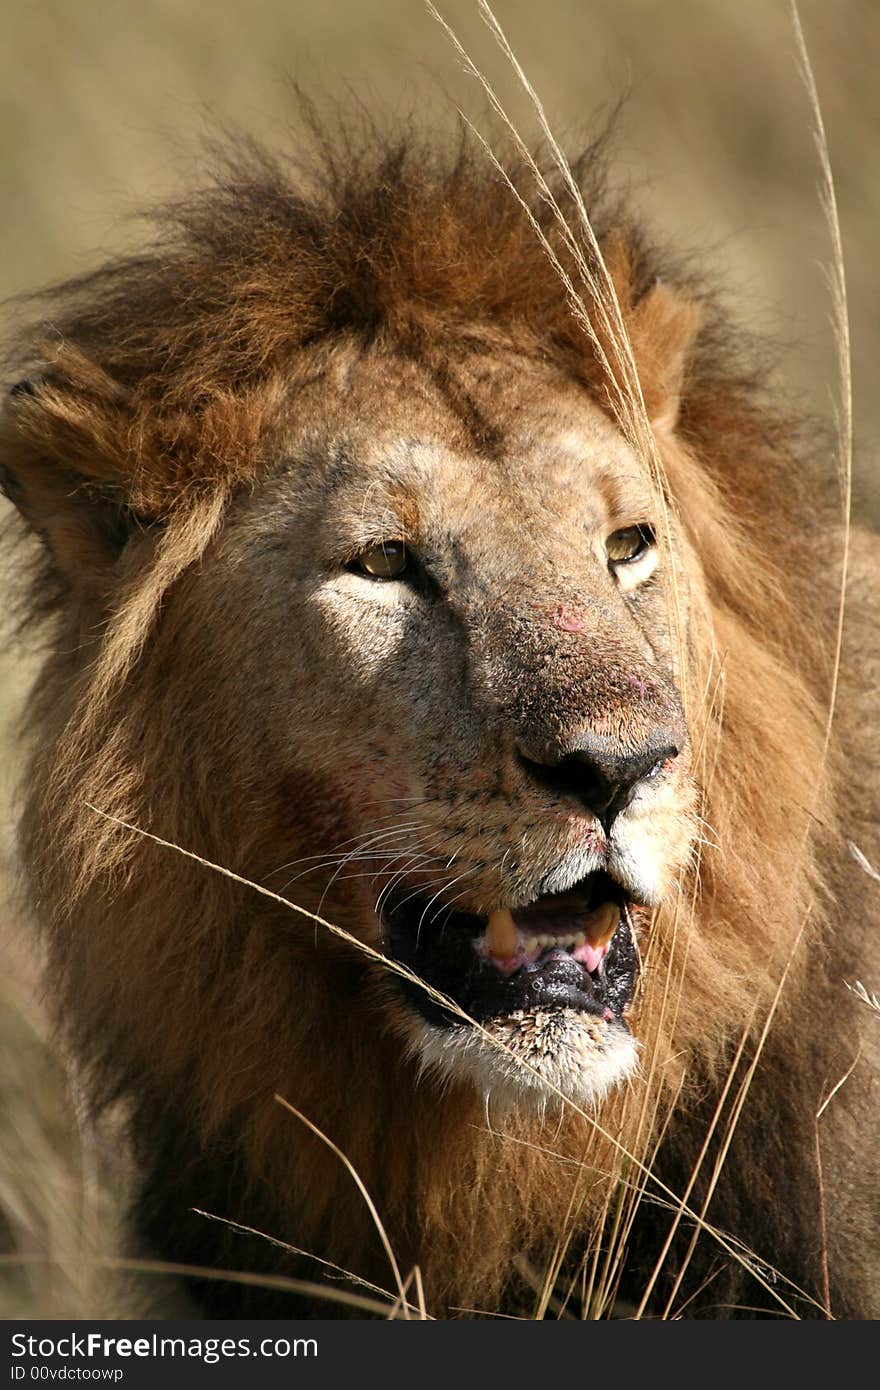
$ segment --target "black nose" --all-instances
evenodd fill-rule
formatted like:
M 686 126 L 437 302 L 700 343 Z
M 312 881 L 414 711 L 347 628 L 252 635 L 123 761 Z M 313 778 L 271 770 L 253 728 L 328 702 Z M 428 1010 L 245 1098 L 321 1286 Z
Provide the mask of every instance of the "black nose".
M 679 742 L 666 730 L 657 730 L 649 740 L 637 748 L 622 751 L 618 742 L 607 737 L 590 733 L 582 734 L 565 747 L 549 746 L 536 755 L 534 750 L 519 749 L 520 762 L 530 776 L 552 792 L 575 798 L 598 818 L 607 832 L 618 814 L 630 804 L 641 783 L 657 774 L 666 761 L 679 755 Z

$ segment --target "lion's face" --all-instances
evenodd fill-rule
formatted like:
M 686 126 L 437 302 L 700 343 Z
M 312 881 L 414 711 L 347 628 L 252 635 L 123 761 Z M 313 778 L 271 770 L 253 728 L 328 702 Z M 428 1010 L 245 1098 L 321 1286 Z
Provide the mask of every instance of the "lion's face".
M 525 1069 L 420 989 L 384 972 L 379 994 L 395 993 L 394 1025 L 424 1062 L 506 1097 L 560 1087 L 581 1101 L 594 1099 L 633 1068 L 636 1048 L 625 1018 L 637 983 L 637 939 L 689 853 L 693 796 L 660 556 L 661 521 L 647 471 L 603 412 L 562 374 L 511 353 L 469 358 L 440 375 L 409 361 L 341 353 L 296 402 L 296 421 L 274 471 L 236 504 L 218 544 L 185 589 L 186 621 L 215 674 L 217 718 L 228 721 L 226 782 L 260 808 L 259 873 L 269 885 L 341 924 L 442 991 L 535 1070 Z M 229 625 L 239 633 L 230 659 Z

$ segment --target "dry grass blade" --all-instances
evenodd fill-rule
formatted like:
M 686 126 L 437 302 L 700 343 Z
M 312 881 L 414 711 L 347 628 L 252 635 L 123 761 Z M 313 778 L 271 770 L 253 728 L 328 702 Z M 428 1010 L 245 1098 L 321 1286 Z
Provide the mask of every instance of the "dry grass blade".
M 861 1046 L 855 1057 L 850 1065 L 844 1073 L 833 1086 L 816 1112 L 816 1118 L 817 1122 L 821 1118 L 831 1101 L 844 1085 L 852 1074 L 861 1057 Z
M 408 1293 L 412 1286 L 415 1290 L 416 1304 L 402 1304 L 400 1298 L 394 1299 L 387 1314 L 386 1320 L 395 1320 L 400 1309 L 409 1309 L 417 1314 L 418 1320 L 433 1320 L 426 1310 L 425 1293 L 420 1269 L 417 1264 L 410 1272 L 404 1282 L 404 1290 Z
M 338 1277 L 351 1282 L 386 1300 L 391 1307 L 399 1306 L 399 1300 L 396 1295 L 333 1262 L 242 1222 L 223 1217 L 215 1213 L 211 1213 L 199 1208 L 191 1208 L 195 1213 L 210 1221 L 216 1222 L 240 1233 L 257 1237 L 271 1245 L 286 1252 L 319 1264 Z M 420 1308 L 410 1304 L 413 1311 L 420 1312 Z
M 792 18 L 803 77 L 810 99 L 814 123 L 814 136 L 821 167 L 821 201 L 831 235 L 834 257 L 829 277 L 839 369 L 840 412 L 839 466 L 844 512 L 844 541 L 836 639 L 822 762 L 827 758 L 836 703 L 842 647 L 849 555 L 852 482 L 852 400 L 851 355 L 844 261 L 834 184 L 820 104 L 796 5 L 792 0 Z M 701 1213 L 704 1217 L 715 1188 L 774 1016 L 807 924 L 806 917 L 794 941 L 755 1051 L 735 1102 Z M 736 1065 L 735 1060 L 704 1145 L 685 1195 L 686 1200 L 704 1158 L 708 1142 L 717 1125 Z M 675 1280 L 664 1314 L 668 1317 L 699 1235 L 696 1230 Z M 831 1317 L 827 1262 L 823 1255 L 823 1306 L 827 1316 Z M 652 1284 L 669 1247 L 669 1239 L 652 1277 Z M 817 1159 L 821 1168 L 816 1129 Z M 646 1292 L 640 1313 L 648 1301 Z M 831 1097 L 820 1108 L 820 1115 Z
M 838 430 L 839 434 L 838 463 L 842 497 L 844 533 L 837 626 L 824 750 L 827 755 L 837 700 L 843 638 L 850 553 L 853 455 L 853 420 L 851 344 L 845 266 L 836 193 L 821 105 L 796 2 L 791 0 L 791 13 L 802 78 L 808 94 L 813 122 L 813 132 L 820 168 L 820 199 L 832 243 L 832 262 L 827 272 L 832 304 L 832 318 L 839 370 Z
M 415 1288 L 418 1309 L 421 1320 L 429 1320 L 430 1315 L 427 1311 L 425 1291 L 420 1267 L 417 1264 L 412 1271 Z
M 324 1284 L 278 1276 L 255 1274 L 251 1272 L 149 1259 L 132 1259 L 108 1256 L 97 1256 L 91 1261 L 95 1268 L 138 1273 L 165 1275 L 177 1279 L 186 1278 L 233 1283 L 241 1286 L 287 1292 L 309 1299 L 318 1299 L 384 1318 L 387 1313 L 387 1303 Z M 0 1266 L 27 1264 L 45 1266 L 52 1265 L 48 1257 L 0 1254 Z
M 880 1014 L 880 999 L 876 993 L 869 993 L 863 983 L 857 981 L 854 985 L 846 984 L 846 987 L 858 998 L 874 1011 Z
M 786 984 L 808 923 L 806 915 L 793 942 L 773 999 L 749 1064 L 734 1102 L 720 1150 L 716 1160 L 700 1213 L 704 1219 L 726 1160 L 737 1124 L 743 1109 Z M 695 1229 L 686 1254 L 678 1270 L 664 1313 L 668 1318 L 700 1235 L 700 1229 Z M 795 1310 L 781 1296 L 777 1300 L 793 1319 L 797 1317 Z M 723 1110 L 720 1101 L 711 1124 L 714 1131 Z M 798 1290 L 811 1306 L 819 1306 L 814 1298 Z M 731 1068 L 731 1076 L 737 1067 L 735 1062 Z M 784 1281 L 793 1288 L 789 1280 Z
M 404 1319 L 409 1320 L 409 1305 L 406 1295 L 406 1288 L 391 1244 L 377 1208 L 367 1188 L 352 1162 L 344 1152 L 312 1121 L 283 1097 L 276 1094 L 275 1100 L 305 1125 L 314 1135 L 320 1139 L 343 1164 L 351 1176 L 363 1198 L 369 1211 L 390 1264 L 397 1288 L 399 1305 L 402 1310 Z
M 672 631 L 680 652 L 680 668 L 685 671 L 682 617 L 679 601 L 679 579 L 670 529 L 665 472 L 646 407 L 632 345 L 616 289 L 576 178 L 549 122 L 542 102 L 520 63 L 502 27 L 487 0 L 477 0 L 480 13 L 530 102 L 555 166 L 576 213 L 579 235 L 570 227 L 540 168 L 483 73 L 468 55 L 460 41 L 429 0 L 425 0 L 430 13 L 442 25 L 471 74 L 477 78 L 505 126 L 519 154 L 533 174 L 541 197 L 547 202 L 590 297 L 591 305 L 611 349 L 611 363 L 591 322 L 587 331 L 607 375 L 611 402 L 623 432 L 635 450 L 649 465 L 661 514 L 670 569 L 670 581 L 666 587 L 671 604 Z M 581 245 L 581 236 L 595 265 L 595 272 Z
M 849 840 L 848 845 L 852 857 L 862 870 L 871 878 L 876 882 L 880 883 L 880 873 L 870 862 L 858 846 Z
M 832 1318 L 828 1253 L 826 1210 L 822 1155 L 819 1122 L 831 1101 L 840 1090 L 852 1074 L 861 1056 L 861 1047 L 846 1071 L 833 1086 L 816 1112 L 814 1123 L 815 1160 L 818 1179 L 819 1211 L 823 1297 L 827 1318 Z
M 480 12 L 531 103 L 559 174 L 577 212 L 581 232 L 596 262 L 598 274 L 593 274 L 564 218 L 559 214 L 567 240 L 579 255 L 579 264 L 595 301 L 595 306 L 615 353 L 615 366 L 624 378 L 617 387 L 618 397 L 625 406 L 624 429 L 640 452 L 654 453 L 653 440 L 631 344 L 615 289 L 580 190 L 565 156 L 551 128 L 542 102 L 519 62 L 497 18 L 486 0 L 477 0 Z M 509 122 L 513 134 L 519 139 Z
M 479 82 L 491 105 L 506 129 L 520 158 L 532 174 L 541 199 L 551 210 L 566 247 L 573 259 L 580 279 L 597 303 L 610 335 L 610 325 L 597 282 L 539 165 L 508 115 L 490 82 L 474 62 L 451 27 L 429 0 L 425 0 L 427 10 L 445 32 L 469 74 Z M 626 396 L 610 363 L 581 296 L 530 206 L 516 187 L 487 140 L 467 116 L 459 110 L 460 115 L 520 205 L 544 251 L 564 286 L 572 312 L 589 339 L 606 374 L 611 391 L 611 402 L 622 428 L 627 429 Z
M 708 1128 L 682 1196 L 679 1210 L 675 1214 L 635 1314 L 637 1320 L 644 1316 L 655 1286 L 666 1260 L 691 1194 L 701 1171 L 719 1120 L 721 1116 L 749 1035 L 749 1028 L 743 1031 L 738 1048 L 724 1083 L 712 1121 Z

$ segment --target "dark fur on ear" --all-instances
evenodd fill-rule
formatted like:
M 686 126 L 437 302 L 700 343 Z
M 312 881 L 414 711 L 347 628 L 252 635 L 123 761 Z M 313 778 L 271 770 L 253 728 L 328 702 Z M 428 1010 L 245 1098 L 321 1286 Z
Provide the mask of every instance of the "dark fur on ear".
M 132 532 L 145 522 L 130 507 L 122 484 L 98 480 L 34 446 L 28 439 L 28 414 L 39 412 L 46 387 L 45 378 L 26 378 L 11 388 L 0 423 L 0 488 L 19 513 L 29 529 L 43 541 L 57 574 L 69 585 L 91 580 L 111 568 Z

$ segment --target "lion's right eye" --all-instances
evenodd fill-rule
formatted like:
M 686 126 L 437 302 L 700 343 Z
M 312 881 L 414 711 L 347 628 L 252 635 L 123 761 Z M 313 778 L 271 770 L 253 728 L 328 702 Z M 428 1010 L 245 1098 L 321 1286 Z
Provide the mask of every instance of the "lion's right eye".
M 620 529 L 608 537 L 605 543 L 605 548 L 609 563 L 613 566 L 630 564 L 642 558 L 656 544 L 653 530 L 646 522 L 637 525 Z
M 387 540 L 360 553 L 350 563 L 349 568 L 354 572 L 376 580 L 395 580 L 403 577 L 409 564 L 405 542 L 398 540 Z

